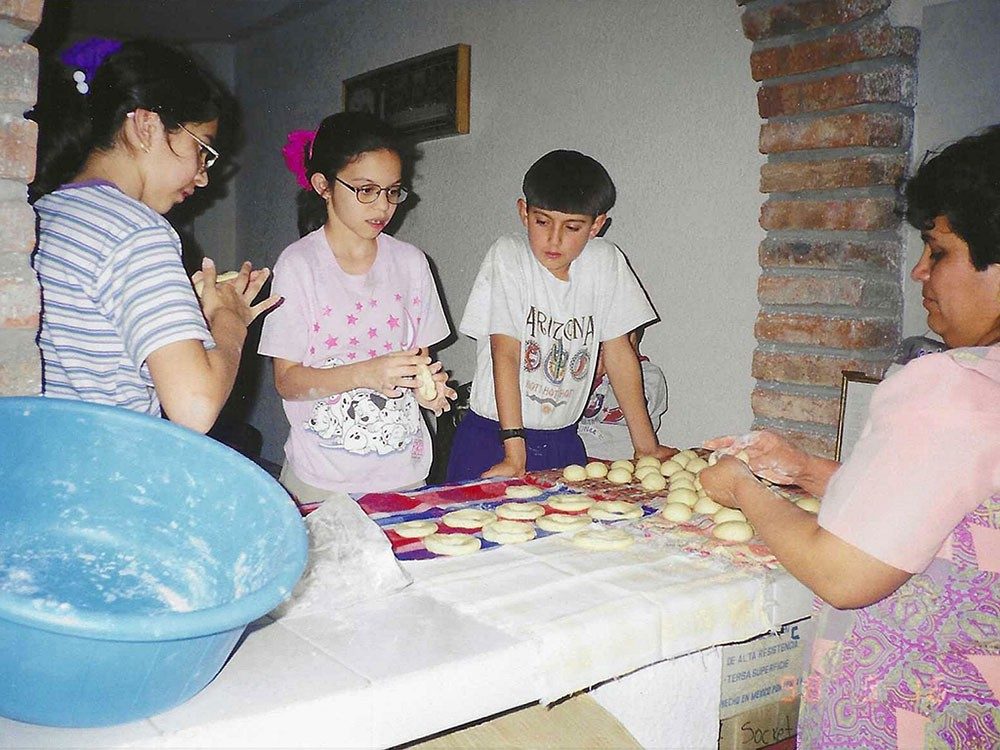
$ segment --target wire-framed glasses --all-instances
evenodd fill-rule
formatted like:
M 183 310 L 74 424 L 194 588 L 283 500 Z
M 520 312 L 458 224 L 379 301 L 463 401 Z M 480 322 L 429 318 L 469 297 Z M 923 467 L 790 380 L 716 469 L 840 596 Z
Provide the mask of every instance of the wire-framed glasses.
M 200 150 L 199 154 L 203 167 L 206 171 L 213 166 L 220 156 L 219 152 L 196 135 L 182 124 L 177 125 L 200 145 Z
M 360 187 L 356 187 L 342 180 L 338 177 L 334 177 L 335 181 L 346 187 L 355 193 L 356 199 L 363 204 L 371 204 L 378 200 L 379 196 L 384 192 L 389 203 L 395 205 L 399 204 L 405 201 L 409 194 L 409 190 L 405 187 L 401 185 L 395 185 L 387 187 L 382 187 L 375 184 L 368 184 Z

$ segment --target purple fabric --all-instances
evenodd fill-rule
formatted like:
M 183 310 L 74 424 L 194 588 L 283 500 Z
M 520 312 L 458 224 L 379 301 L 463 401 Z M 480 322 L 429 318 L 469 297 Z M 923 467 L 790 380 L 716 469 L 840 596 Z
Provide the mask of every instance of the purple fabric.
M 453 440 L 447 473 L 447 482 L 464 481 L 477 478 L 485 471 L 503 459 L 504 453 L 498 434 L 499 423 L 481 416 L 470 410 L 458 425 Z M 572 424 L 558 430 L 538 430 L 526 429 L 526 470 L 539 471 L 574 464 L 586 464 L 586 453 L 582 442 L 577 433 L 576 425 Z
M 82 70 L 85 74 L 87 84 L 91 83 L 98 69 L 106 57 L 120 49 L 123 43 L 115 39 L 99 38 L 91 38 L 75 44 L 65 50 L 60 56 L 61 61 L 74 70 Z

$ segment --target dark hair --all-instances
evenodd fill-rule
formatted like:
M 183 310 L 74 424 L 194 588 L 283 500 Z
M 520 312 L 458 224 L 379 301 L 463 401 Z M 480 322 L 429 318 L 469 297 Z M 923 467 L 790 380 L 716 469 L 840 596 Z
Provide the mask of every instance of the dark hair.
M 595 217 L 605 213 L 613 207 L 616 197 L 616 190 L 610 175 L 598 161 L 579 152 L 568 150 L 554 150 L 541 157 L 529 168 L 524 177 L 522 188 L 527 204 L 536 208 Z
M 922 163 L 905 188 L 907 222 L 919 230 L 931 229 L 937 216 L 946 216 L 954 232 L 968 244 L 972 263 L 976 270 L 983 271 L 991 264 L 1000 263 L 1000 125 L 995 125 L 955 142 Z
M 177 130 L 180 124 L 207 122 L 219 118 L 231 105 L 221 86 L 186 53 L 155 40 L 128 41 L 102 62 L 89 86 L 89 94 L 83 95 L 57 81 L 45 81 L 40 89 L 40 101 L 31 114 L 39 124 L 39 156 L 35 179 L 30 188 L 33 200 L 55 189 L 76 174 L 93 151 L 112 149 L 128 113 L 140 108 L 156 112 L 169 132 Z
M 409 182 L 417 155 L 413 146 L 392 127 L 376 116 L 365 112 L 339 112 L 325 118 L 320 125 L 312 142 L 305 147 L 305 172 L 308 179 L 319 172 L 331 183 L 339 171 L 365 153 L 387 149 L 397 154 L 402 162 L 403 182 Z M 319 228 L 327 221 L 326 205 L 323 198 L 312 189 L 301 190 L 298 199 L 298 229 L 301 237 Z

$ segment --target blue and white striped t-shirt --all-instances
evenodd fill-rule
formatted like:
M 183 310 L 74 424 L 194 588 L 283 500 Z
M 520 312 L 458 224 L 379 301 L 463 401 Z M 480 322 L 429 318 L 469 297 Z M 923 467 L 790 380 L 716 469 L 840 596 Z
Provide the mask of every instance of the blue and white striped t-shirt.
M 112 405 L 159 416 L 160 406 L 146 362 L 149 354 L 170 343 L 191 339 L 205 342 L 206 349 L 215 346 L 182 263 L 180 238 L 166 220 L 146 205 L 125 195 L 111 183 L 94 181 L 66 186 L 38 200 L 34 206 L 39 218 L 38 246 L 33 261 L 42 290 L 41 326 L 38 339 L 43 361 L 43 395 Z

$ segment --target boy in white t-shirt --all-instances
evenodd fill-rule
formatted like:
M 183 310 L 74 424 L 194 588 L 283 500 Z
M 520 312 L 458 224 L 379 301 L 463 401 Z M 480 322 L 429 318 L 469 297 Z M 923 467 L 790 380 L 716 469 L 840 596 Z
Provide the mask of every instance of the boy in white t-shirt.
M 646 409 L 640 364 L 628 337 L 629 332 L 655 319 L 655 313 L 619 248 L 598 236 L 615 201 L 615 187 L 606 170 L 596 160 L 574 151 L 560 150 L 544 155 L 527 171 L 523 183 L 524 197 L 516 202 L 528 238 L 500 237 L 488 251 L 472 289 L 460 327 L 461 332 L 477 340 L 477 366 L 470 399 L 470 409 L 457 428 L 448 467 L 448 481 L 511 475 L 584 462 L 587 456 L 575 426 L 587 402 L 600 346 L 604 347 L 607 372 L 628 426 L 635 456 L 652 455 L 665 460 L 677 451 L 659 444 Z

